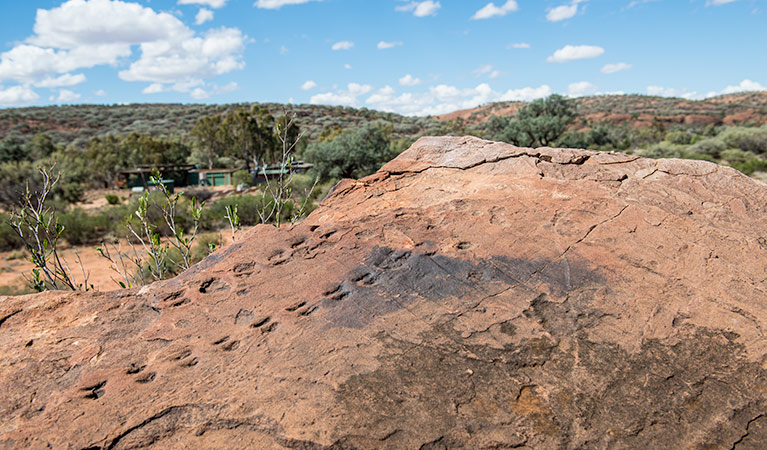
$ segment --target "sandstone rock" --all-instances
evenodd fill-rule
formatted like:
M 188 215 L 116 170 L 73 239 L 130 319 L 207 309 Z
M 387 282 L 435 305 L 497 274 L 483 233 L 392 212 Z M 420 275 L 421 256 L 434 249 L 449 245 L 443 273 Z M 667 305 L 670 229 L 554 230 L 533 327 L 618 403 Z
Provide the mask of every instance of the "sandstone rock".
M 643 159 L 630 155 L 544 148 L 532 150 L 470 138 L 424 138 L 374 175 L 358 181 L 344 180 L 306 221 L 291 229 L 256 227 L 235 244 L 216 253 L 177 278 L 138 290 L 87 294 L 55 293 L 0 300 L 0 448 L 17 448 L 270 448 L 767 448 L 767 338 L 767 188 L 731 169 L 703 162 Z

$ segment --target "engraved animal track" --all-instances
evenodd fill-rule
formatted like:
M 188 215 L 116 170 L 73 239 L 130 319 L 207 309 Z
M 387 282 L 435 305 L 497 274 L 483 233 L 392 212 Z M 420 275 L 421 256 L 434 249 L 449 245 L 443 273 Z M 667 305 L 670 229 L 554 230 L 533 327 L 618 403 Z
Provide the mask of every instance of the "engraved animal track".
M 473 248 L 474 246 L 472 243 L 463 241 L 456 244 L 456 248 L 459 250 L 467 250 Z
M 135 382 L 141 384 L 146 384 L 152 382 L 156 377 L 156 373 L 154 372 L 148 372 L 144 374 L 143 374 L 135 379 Z
M 291 249 L 295 249 L 297 248 L 306 242 L 307 238 L 306 236 L 301 236 L 295 239 L 294 239 L 290 246 Z
M 337 301 L 343 300 L 345 298 L 350 294 L 350 291 L 346 289 L 343 283 L 340 283 L 330 290 L 325 292 L 324 295 L 325 296 L 332 300 Z
M 173 361 L 177 361 L 182 360 L 186 358 L 192 354 L 192 350 L 189 348 L 184 348 L 171 353 L 168 357 L 168 359 Z
M 92 385 L 83 388 L 80 390 L 88 392 L 84 396 L 84 398 L 93 399 L 97 399 L 104 396 L 105 392 L 104 387 L 108 382 L 105 380 Z
M 237 349 L 239 347 L 240 343 L 238 340 L 234 340 L 227 343 L 220 348 L 225 351 L 233 351 Z
M 213 342 L 212 345 L 217 346 L 215 345 L 219 345 L 225 342 L 229 339 L 230 336 L 226 336 L 224 337 L 219 339 Z
M 126 374 L 131 375 L 137 374 L 138 373 L 142 371 L 146 366 L 144 365 L 139 365 L 135 363 L 131 363 L 126 371 Z
M 216 278 L 210 278 L 201 283 L 199 288 L 199 292 L 206 294 L 214 293 L 230 289 L 230 286 L 226 283 Z
M 306 305 L 306 301 L 300 301 L 286 308 L 284 309 L 289 312 L 293 312 Z
M 314 305 L 310 305 L 298 310 L 298 314 L 301 316 L 308 316 L 318 309 L 318 306 Z
M 255 267 L 255 263 L 253 262 L 247 262 L 243 263 L 239 263 L 233 266 L 232 271 L 233 272 L 237 274 L 239 274 L 250 271 L 251 270 Z
M 167 296 L 160 300 L 160 305 L 170 307 L 175 307 L 180 306 L 189 302 L 189 298 L 182 298 L 184 291 L 180 290 L 171 293 L 167 295 Z
M 336 229 L 333 229 L 326 231 L 319 235 L 320 239 L 327 239 L 337 233 L 337 231 Z
M 365 271 L 361 271 L 351 277 L 351 281 L 358 284 L 367 286 L 372 285 L 377 281 L 381 274 Z
M 291 258 L 292 254 L 291 252 L 287 252 L 282 249 L 278 249 L 274 251 L 267 259 L 272 266 L 277 266 L 282 264 L 286 262 Z
M 251 322 L 254 316 L 254 315 L 251 311 L 244 309 L 240 309 L 235 317 L 234 324 L 237 325 L 241 325 L 247 322 Z
M 251 326 L 253 328 L 259 328 L 268 323 L 271 319 L 268 315 L 252 323 Z

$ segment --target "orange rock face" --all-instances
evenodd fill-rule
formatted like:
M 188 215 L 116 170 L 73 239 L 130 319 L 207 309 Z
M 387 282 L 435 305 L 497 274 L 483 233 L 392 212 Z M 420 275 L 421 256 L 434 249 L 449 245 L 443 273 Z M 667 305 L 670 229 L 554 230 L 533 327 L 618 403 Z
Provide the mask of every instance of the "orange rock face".
M 643 159 L 630 155 L 559 149 L 526 149 L 469 138 L 424 138 L 374 175 L 358 181 L 344 180 L 312 215 L 292 230 L 258 226 L 235 244 L 216 253 L 177 278 L 137 290 L 87 294 L 57 293 L 0 299 L 0 447 L 7 448 L 337 448 L 765 448 L 767 444 L 767 338 L 767 188 L 735 171 L 705 162 Z

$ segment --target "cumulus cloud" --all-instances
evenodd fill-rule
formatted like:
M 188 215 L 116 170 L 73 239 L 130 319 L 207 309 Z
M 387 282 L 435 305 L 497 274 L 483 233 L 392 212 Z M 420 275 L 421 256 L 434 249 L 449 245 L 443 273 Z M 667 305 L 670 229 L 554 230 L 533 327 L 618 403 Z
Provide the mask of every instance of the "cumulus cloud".
M 417 17 L 424 17 L 432 15 L 436 15 L 437 11 L 442 7 L 439 1 L 426 0 L 428 1 L 413 1 L 405 5 L 397 6 L 394 10 L 401 12 L 408 12 L 412 11 L 413 15 Z
M 226 5 L 227 0 L 178 0 L 178 4 L 183 5 L 197 4 L 198 5 L 204 5 L 208 6 L 212 8 L 220 8 Z
M 379 110 L 409 115 L 438 115 L 462 109 L 471 108 L 494 101 L 530 100 L 545 97 L 551 94 L 552 90 L 546 85 L 535 88 L 529 87 L 503 92 L 494 91 L 487 83 L 481 83 L 475 87 L 464 89 L 444 84 L 429 87 L 427 91 L 418 93 L 412 92 L 398 92 L 390 86 L 386 86 L 374 92 L 365 100 L 365 104 L 370 107 Z
M 48 77 L 40 81 L 34 83 L 34 87 L 48 88 L 67 87 L 76 85 L 85 82 L 86 78 L 84 74 L 65 74 L 58 77 Z
M 380 50 L 393 48 L 397 46 L 401 46 L 404 44 L 401 42 L 391 42 L 381 41 L 377 44 L 377 48 Z
M 605 64 L 601 69 L 601 73 L 606 74 L 611 74 L 622 71 L 627 70 L 632 68 L 631 64 L 620 62 L 622 63 Z
M 420 84 L 421 80 L 409 74 L 406 74 L 406 75 L 402 77 L 398 80 L 400 85 L 405 86 L 415 86 Z
M 164 85 L 160 83 L 153 83 L 148 86 L 142 90 L 143 95 L 144 94 L 149 94 L 160 93 L 164 91 L 165 89 Z
M 548 21 L 555 22 L 565 20 L 573 17 L 577 14 L 578 10 L 578 5 L 586 1 L 584 0 L 572 0 L 570 4 L 563 5 L 552 8 L 548 10 L 546 17 Z
M 167 41 L 141 43 L 142 54 L 139 60 L 133 62 L 127 70 L 119 72 L 119 77 L 126 81 L 140 81 L 158 83 L 174 83 L 180 86 L 187 84 L 200 84 L 202 79 L 214 77 L 245 67 L 241 56 L 244 49 L 245 36 L 237 28 L 223 28 L 209 31 L 202 37 L 190 37 L 173 45 Z
M 307 3 L 311 1 L 322 1 L 320 0 L 257 0 L 254 5 L 258 8 L 265 9 L 279 9 L 283 6 L 290 5 L 294 5 Z
M 740 84 L 728 86 L 723 89 L 722 94 L 728 94 L 740 92 L 755 91 L 763 91 L 767 90 L 767 86 L 765 86 L 757 82 L 753 81 L 749 79 L 744 79 Z
M 495 3 L 489 3 L 475 13 L 471 18 L 475 20 L 486 19 L 498 16 L 499 17 L 504 16 L 510 12 L 514 12 L 518 10 L 518 3 L 514 0 L 509 0 L 501 6 L 496 6 Z
M 0 106 L 15 106 L 34 102 L 40 98 L 38 94 L 28 86 L 17 85 L 4 89 L 0 85 Z
M 572 97 L 577 97 L 596 94 L 598 90 L 596 86 L 591 83 L 586 81 L 579 82 L 573 83 L 568 86 L 568 95 Z
M 354 47 L 354 43 L 350 41 L 341 41 L 333 44 L 331 48 L 335 51 L 344 50 L 349 50 Z
M 755 81 L 749 79 L 745 79 L 736 85 L 729 85 L 720 91 L 712 91 L 705 93 L 701 93 L 694 91 L 689 91 L 685 89 L 680 89 L 653 85 L 647 87 L 647 94 L 652 96 L 673 97 L 679 97 L 692 100 L 696 100 L 714 97 L 721 95 L 743 92 L 758 91 L 767 91 L 767 86 Z
M 68 103 L 76 101 L 80 99 L 81 95 L 70 90 L 65 89 L 61 89 L 57 97 L 51 96 L 48 100 L 58 103 Z
M 308 80 L 301 85 L 301 89 L 307 91 L 317 87 L 317 83 L 312 80 Z
M 678 97 L 690 100 L 698 100 L 715 96 L 721 94 L 718 92 L 710 92 L 706 94 L 700 93 L 693 91 L 689 91 L 685 89 L 681 89 L 671 88 L 653 85 L 647 87 L 647 94 L 652 96 L 671 97 Z
M 310 99 L 310 104 L 320 104 L 338 106 L 359 106 L 362 102 L 357 98 L 368 93 L 374 88 L 372 86 L 355 83 L 349 83 L 346 90 L 340 90 L 333 92 L 329 92 L 313 95 Z
M 530 44 L 526 43 L 512 43 L 507 46 L 508 49 L 528 49 L 530 48 Z
M 242 56 L 246 38 L 238 28 L 223 28 L 198 35 L 171 14 L 155 11 L 139 4 L 118 0 L 69 0 L 50 10 L 38 9 L 32 37 L 0 55 L 0 80 L 13 80 L 21 84 L 41 84 L 52 88 L 57 83 L 72 83 L 82 78 L 69 74 L 73 71 L 103 65 L 115 65 L 120 61 L 133 56 L 132 48 L 138 46 L 141 56 L 118 74 L 125 81 L 144 81 L 154 83 L 172 83 L 183 86 L 193 82 L 198 85 L 207 79 L 244 67 Z M 205 4 L 219 5 L 214 1 Z
M 559 63 L 582 59 L 594 58 L 600 56 L 604 53 L 604 49 L 598 46 L 582 45 L 575 46 L 567 45 L 566 46 L 555 51 L 553 55 L 547 58 L 547 62 L 557 62 Z
M 486 75 L 492 79 L 497 77 L 502 73 L 499 71 L 494 69 L 492 65 L 487 64 L 479 67 L 472 72 L 476 77 Z
M 213 11 L 205 8 L 201 8 L 198 12 L 195 17 L 195 24 L 200 25 L 208 21 L 213 20 L 214 16 Z

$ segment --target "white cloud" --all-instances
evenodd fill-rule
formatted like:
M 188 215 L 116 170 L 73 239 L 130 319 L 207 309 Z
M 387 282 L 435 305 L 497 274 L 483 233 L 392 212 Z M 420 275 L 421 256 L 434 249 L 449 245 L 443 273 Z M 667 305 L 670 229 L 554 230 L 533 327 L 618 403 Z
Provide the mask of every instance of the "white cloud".
M 99 89 L 100 90 L 96 90 L 94 93 L 96 96 L 103 97 L 107 95 L 107 93 L 105 90 Z
M 195 24 L 200 25 L 208 21 L 213 20 L 214 16 L 213 11 L 205 8 L 201 8 L 198 12 L 195 17 Z
M 263 9 L 278 9 L 283 6 L 290 5 L 294 5 L 307 3 L 311 1 L 319 1 L 317 0 L 257 0 L 254 6 Z
M 526 101 L 547 96 L 552 93 L 551 89 L 545 85 L 535 88 L 530 87 L 514 90 L 510 90 L 504 93 L 494 91 L 488 84 L 483 83 L 473 88 L 463 89 L 443 84 L 429 87 L 428 91 L 419 93 L 408 92 L 398 93 L 389 85 L 373 93 L 365 100 L 365 104 L 375 109 L 409 115 L 437 115 L 478 106 L 482 104 L 498 101 L 522 100 Z
M 496 78 L 501 75 L 501 72 L 497 70 L 494 70 L 492 65 L 487 64 L 479 67 L 472 72 L 475 77 L 486 75 L 492 79 Z
M 339 106 L 358 106 L 362 103 L 357 98 L 368 93 L 373 89 L 371 85 L 363 85 L 356 83 L 349 83 L 346 90 L 340 90 L 333 92 L 322 93 L 311 96 L 310 101 L 311 104 L 319 104 Z
M 40 81 L 34 83 L 34 87 L 48 88 L 67 87 L 76 85 L 86 81 L 85 75 L 81 74 L 65 74 L 58 77 L 48 77 Z
M 598 90 L 596 86 L 591 83 L 586 81 L 579 82 L 573 83 L 568 86 L 568 95 L 572 97 L 578 97 L 595 94 Z
M 404 42 L 391 42 L 381 41 L 377 44 L 377 48 L 381 50 L 385 49 L 389 49 L 393 48 L 397 46 L 402 46 Z
M 578 10 L 578 5 L 586 0 L 572 0 L 570 4 L 558 6 L 549 10 L 546 16 L 548 21 L 555 22 L 565 20 L 573 17 L 577 14 Z
M 236 82 L 231 82 L 226 85 L 222 86 L 214 85 L 209 89 L 205 89 L 198 87 L 190 91 L 189 94 L 192 98 L 199 100 L 206 99 L 213 95 L 217 95 L 233 91 L 238 89 L 238 86 Z
M 245 67 L 241 56 L 244 49 L 245 36 L 237 28 L 223 28 L 208 31 L 203 37 L 190 37 L 180 42 L 172 43 L 165 41 L 141 43 L 142 54 L 140 59 L 132 63 L 128 69 L 119 72 L 119 77 L 126 81 L 142 81 L 158 83 L 183 83 L 198 82 L 205 78 L 211 78 Z
M 547 62 L 566 62 L 581 59 L 594 58 L 600 56 L 604 53 L 604 49 L 598 46 L 582 45 L 577 46 L 568 45 L 555 51 L 553 55 L 547 58 Z
M 507 46 L 507 49 L 528 49 L 530 48 L 530 44 L 526 43 L 512 43 Z
M 0 106 L 15 106 L 34 102 L 40 98 L 38 94 L 28 86 L 19 85 L 4 89 L 0 85 Z
M 439 1 L 426 0 L 428 1 L 413 1 L 405 5 L 399 6 L 395 8 L 396 11 L 405 12 L 412 11 L 414 16 L 419 17 L 424 17 L 432 15 L 436 15 L 437 11 L 442 7 Z
M 728 86 L 723 89 L 722 94 L 728 94 L 740 92 L 755 91 L 763 91 L 767 90 L 767 86 L 765 86 L 757 82 L 753 81 L 749 79 L 744 79 L 740 84 L 732 86 Z
M 684 89 L 669 88 L 660 86 L 648 86 L 647 91 L 648 95 L 666 97 L 677 97 L 692 100 L 698 100 L 719 95 L 719 92 L 711 92 L 704 94 L 693 91 L 688 91 Z
M 212 8 L 219 8 L 224 7 L 228 0 L 178 0 L 178 4 L 183 5 L 197 4 L 198 5 L 206 5 Z
M 701 93 L 684 89 L 671 88 L 654 85 L 647 87 L 647 94 L 652 96 L 673 97 L 679 97 L 691 100 L 697 100 L 709 98 L 717 96 L 742 92 L 757 91 L 767 91 L 767 86 L 755 81 L 749 79 L 745 79 L 736 85 L 729 85 L 720 91 L 712 91 L 705 93 Z
M 335 51 L 344 50 L 349 50 L 354 47 L 354 43 L 350 41 L 341 41 L 333 44 L 331 48 Z
M 242 57 L 246 38 L 238 28 L 225 28 L 210 31 L 203 35 L 197 35 L 176 17 L 168 13 L 158 13 L 137 3 L 115 0 L 68 0 L 58 7 L 48 10 L 38 9 L 34 29 L 34 36 L 0 55 L 0 80 L 14 80 L 21 84 L 41 84 L 51 87 L 57 83 L 61 86 L 77 81 L 77 75 L 66 75 L 75 70 L 108 64 L 113 65 L 133 55 L 133 47 L 138 46 L 141 56 L 118 74 L 125 81 L 146 81 L 157 83 L 187 84 L 193 81 L 198 84 L 205 80 L 245 66 Z M 220 5 L 214 0 L 204 4 Z
M 631 64 L 621 62 L 621 63 L 608 64 L 604 65 L 601 69 L 601 73 L 606 74 L 611 74 L 622 71 L 627 70 L 632 68 Z
M 707 6 L 711 5 L 718 6 L 734 2 L 735 0 L 707 0 L 706 5 Z
M 542 85 L 536 88 L 528 87 L 513 90 L 509 90 L 498 99 L 498 101 L 529 101 L 549 96 L 553 93 L 552 89 L 547 85 Z
M 301 85 L 301 89 L 306 91 L 314 88 L 317 87 L 317 83 L 312 80 L 308 80 Z
M 492 18 L 498 16 L 502 17 L 510 12 L 514 12 L 518 10 L 518 3 L 514 0 L 509 0 L 501 6 L 496 6 L 495 3 L 489 3 L 475 13 L 471 18 L 475 20 Z
M 142 90 L 143 95 L 144 94 L 151 94 L 163 92 L 165 89 L 164 85 L 160 83 L 153 83 L 148 86 Z
M 353 69 L 351 68 L 353 67 L 349 64 L 344 64 L 344 69 L 349 70 Z
M 406 75 L 402 77 L 398 80 L 400 85 L 405 86 L 415 86 L 420 84 L 421 80 L 418 78 L 416 78 L 409 74 L 406 74 Z
M 74 92 L 70 90 L 65 89 L 61 89 L 57 97 L 50 97 L 49 100 L 58 103 L 68 103 L 76 101 L 81 97 L 80 94 Z

